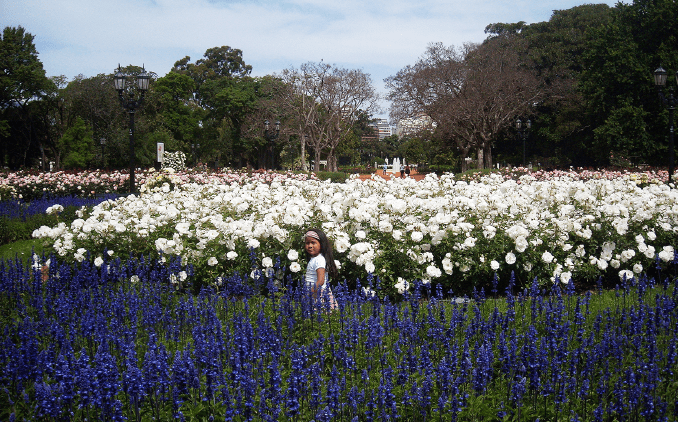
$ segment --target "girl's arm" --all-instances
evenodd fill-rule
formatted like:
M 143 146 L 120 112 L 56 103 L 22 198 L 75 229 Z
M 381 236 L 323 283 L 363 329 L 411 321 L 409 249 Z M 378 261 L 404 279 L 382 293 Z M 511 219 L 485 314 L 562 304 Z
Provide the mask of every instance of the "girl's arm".
M 321 288 L 325 281 L 325 275 L 326 271 L 325 268 L 318 268 L 316 269 L 317 279 L 315 289 L 319 289 Z

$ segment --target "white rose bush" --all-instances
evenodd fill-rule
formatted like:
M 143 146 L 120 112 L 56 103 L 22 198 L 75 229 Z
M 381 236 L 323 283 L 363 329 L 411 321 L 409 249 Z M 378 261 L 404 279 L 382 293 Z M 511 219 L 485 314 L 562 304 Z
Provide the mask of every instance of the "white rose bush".
M 263 181 L 256 177 L 233 178 L 231 182 L 213 179 L 179 181 L 178 175 L 170 190 L 166 181 L 155 185 L 167 175 L 149 176 L 142 193 L 103 202 L 72 223 L 35 230 L 34 237 L 43 238 L 62 259 L 81 258 L 80 248 L 99 256 L 110 244 L 138 255 L 177 257 L 195 269 L 193 282 L 211 284 L 235 272 L 246 274 L 269 265 L 262 265 L 263 257 L 278 257 L 280 269 L 298 273 L 291 249 L 303 256 L 300 237 L 309 227 L 321 227 L 334 243 L 335 255 L 342 266 L 341 277 L 351 282 L 371 274 L 380 279 L 382 294 L 396 294 L 398 279 L 440 284 L 444 291 L 468 292 L 474 287 L 486 286 L 495 274 L 503 281 L 526 287 L 536 278 L 541 285 L 557 282 L 582 281 L 593 284 L 600 276 L 618 280 L 627 275 L 667 268 L 675 259 L 674 246 L 678 229 L 678 193 L 663 183 L 638 184 L 636 176 L 595 174 L 585 177 L 570 172 L 552 178 L 527 174 L 513 178 L 497 173 L 469 181 L 458 181 L 451 175 L 429 175 L 422 182 L 404 178 L 387 181 L 377 177 L 363 182 L 355 177 L 342 184 L 288 177 Z

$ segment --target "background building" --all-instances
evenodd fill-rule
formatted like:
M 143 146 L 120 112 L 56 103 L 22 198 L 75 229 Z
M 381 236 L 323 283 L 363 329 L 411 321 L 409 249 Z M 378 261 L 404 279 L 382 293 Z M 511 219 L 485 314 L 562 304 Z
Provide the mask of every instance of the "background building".
M 392 128 L 387 119 L 377 119 L 374 123 L 370 123 L 369 126 L 373 128 L 375 132 L 378 136 L 379 140 L 382 140 L 387 137 L 393 134 Z
M 396 127 L 396 133 L 399 138 L 409 135 L 414 135 L 423 130 L 436 128 L 436 123 L 432 121 L 430 117 L 425 115 L 421 115 L 416 117 L 399 120 Z

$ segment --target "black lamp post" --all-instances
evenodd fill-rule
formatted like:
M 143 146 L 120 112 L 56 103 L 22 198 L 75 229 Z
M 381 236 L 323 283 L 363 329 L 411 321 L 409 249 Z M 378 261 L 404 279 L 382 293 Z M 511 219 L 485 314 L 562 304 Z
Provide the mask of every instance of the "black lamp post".
M 106 141 L 104 137 L 100 138 L 101 153 L 102 163 L 102 169 L 106 168 L 105 167 L 105 163 L 104 148 Z
M 115 88 L 118 92 L 120 101 L 123 108 L 128 112 L 130 120 L 129 121 L 130 169 L 130 193 L 136 193 L 134 172 L 135 168 L 134 135 L 134 116 L 137 108 L 141 106 L 143 102 L 145 94 L 149 87 L 150 77 L 142 66 L 142 72 L 136 76 L 137 87 L 140 92 L 139 99 L 134 99 L 134 94 L 133 90 L 129 90 L 129 97 L 126 99 L 123 94 L 126 87 L 126 77 L 122 72 L 119 65 L 118 70 L 114 77 L 114 84 Z
M 521 119 L 516 119 L 516 128 L 518 132 L 519 138 L 522 139 L 523 147 L 523 151 L 522 164 L 524 168 L 526 161 L 526 154 L 525 149 L 526 139 L 529 135 L 529 131 L 531 128 L 531 121 L 528 119 L 524 128 Z
M 278 139 L 280 130 L 280 121 L 275 121 L 275 132 L 272 132 L 269 127 L 270 123 L 267 119 L 264 122 L 265 127 L 265 131 L 264 136 L 268 143 L 268 148 L 270 149 L 271 165 L 271 169 L 276 169 L 275 156 L 275 141 Z
M 659 67 L 654 72 L 654 78 L 656 87 L 658 88 L 659 96 L 662 102 L 669 109 L 669 166 L 668 183 L 672 183 L 672 178 L 674 170 L 674 125 L 673 121 L 674 111 L 678 102 L 674 95 L 674 88 L 670 87 L 668 90 L 668 96 L 664 94 L 663 89 L 667 81 L 668 72 L 661 67 Z M 675 76 L 678 84 L 678 71 Z

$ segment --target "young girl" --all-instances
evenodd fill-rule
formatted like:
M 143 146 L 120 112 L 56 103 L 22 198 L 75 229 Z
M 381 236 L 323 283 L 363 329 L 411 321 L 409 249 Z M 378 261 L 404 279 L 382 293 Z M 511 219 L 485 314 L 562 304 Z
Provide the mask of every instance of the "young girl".
M 336 303 L 328 284 L 329 278 L 337 278 L 338 275 L 333 256 L 332 248 L 326 235 L 321 229 L 311 229 L 304 235 L 304 248 L 310 258 L 305 275 L 305 280 L 306 286 L 311 292 L 314 298 L 328 299 L 332 309 L 336 308 Z

